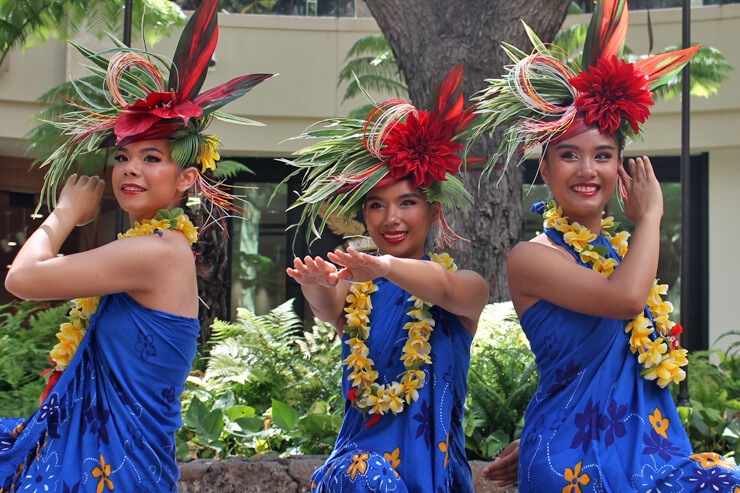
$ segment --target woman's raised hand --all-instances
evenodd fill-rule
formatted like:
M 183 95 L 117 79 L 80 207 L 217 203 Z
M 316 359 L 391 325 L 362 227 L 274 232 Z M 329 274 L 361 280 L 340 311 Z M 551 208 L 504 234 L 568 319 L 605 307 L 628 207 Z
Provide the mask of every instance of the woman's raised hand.
M 337 275 L 338 269 L 334 264 L 325 261 L 320 257 L 314 257 L 306 256 L 302 262 L 300 258 L 294 258 L 294 268 L 287 268 L 286 271 L 288 275 L 294 279 L 300 284 L 306 286 L 321 286 L 329 288 L 336 286 L 338 281 Z
M 622 180 L 626 194 L 624 198 L 626 215 L 631 220 L 636 223 L 646 215 L 654 214 L 661 218 L 663 214 L 663 197 L 660 184 L 655 176 L 651 162 L 647 156 L 628 160 L 630 175 L 621 166 L 619 169 L 619 175 Z
M 344 268 L 337 273 L 337 278 L 357 282 L 363 282 L 386 276 L 390 271 L 390 261 L 388 256 L 374 256 L 359 252 L 351 248 L 347 248 L 346 253 L 340 250 L 336 250 L 327 254 L 328 259 Z
M 57 203 L 57 209 L 71 215 L 76 226 L 83 226 L 94 220 L 99 211 L 99 206 L 105 186 L 104 180 L 97 176 L 79 176 L 73 173 L 68 179 L 63 188 Z

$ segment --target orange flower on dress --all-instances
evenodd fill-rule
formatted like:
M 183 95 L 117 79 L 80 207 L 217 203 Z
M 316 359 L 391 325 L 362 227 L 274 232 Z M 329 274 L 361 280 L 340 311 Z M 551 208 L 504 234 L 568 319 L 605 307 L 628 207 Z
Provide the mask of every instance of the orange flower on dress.
M 663 438 L 668 439 L 667 435 L 667 431 L 669 426 L 669 419 L 662 417 L 662 413 L 658 407 L 656 407 L 654 413 L 649 416 L 649 420 L 655 432 L 662 436 Z
M 92 476 L 99 479 L 96 491 L 96 493 L 102 493 L 106 487 L 110 490 L 114 490 L 114 486 L 113 482 L 109 478 L 111 472 L 111 468 L 110 464 L 106 464 L 104 458 L 102 454 L 100 454 L 100 466 L 94 468 L 91 472 Z
M 581 485 L 585 486 L 589 484 L 592 479 L 585 473 L 581 475 L 582 462 L 581 460 L 573 469 L 567 468 L 564 475 L 566 481 L 571 483 L 563 488 L 562 493 L 582 493 Z
M 702 453 L 698 454 L 690 455 L 690 458 L 700 463 L 701 467 L 705 468 L 720 467 L 731 470 L 736 470 L 735 464 L 726 460 L 720 455 L 716 453 Z M 736 487 L 736 493 L 738 490 Z
M 366 453 L 361 454 L 354 454 L 352 457 L 353 463 L 348 467 L 346 472 L 350 475 L 352 480 L 354 481 L 355 477 L 358 472 L 364 475 L 367 469 L 367 461 L 370 456 Z
M 439 442 L 438 446 L 441 452 L 445 453 L 444 468 L 446 469 L 448 463 L 449 453 L 449 434 L 448 434 L 445 442 Z
M 400 476 L 396 470 L 396 468 L 400 465 L 401 461 L 399 457 L 400 453 L 400 447 L 398 447 L 391 453 L 387 453 L 389 452 L 384 453 L 384 457 L 391 465 L 397 478 Z

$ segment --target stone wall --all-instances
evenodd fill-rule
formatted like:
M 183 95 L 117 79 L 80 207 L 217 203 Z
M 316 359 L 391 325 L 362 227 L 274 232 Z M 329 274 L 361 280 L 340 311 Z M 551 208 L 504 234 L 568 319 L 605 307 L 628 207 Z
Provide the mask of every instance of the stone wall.
M 178 487 L 180 493 L 310 493 L 310 480 L 312 473 L 327 459 L 322 456 L 299 456 L 286 459 L 266 455 L 252 458 L 235 458 L 224 461 L 201 459 L 181 464 L 181 477 Z M 476 493 L 514 493 L 516 488 L 503 489 L 497 488 L 490 483 L 481 479 L 479 474 L 488 462 L 475 461 L 471 462 Z

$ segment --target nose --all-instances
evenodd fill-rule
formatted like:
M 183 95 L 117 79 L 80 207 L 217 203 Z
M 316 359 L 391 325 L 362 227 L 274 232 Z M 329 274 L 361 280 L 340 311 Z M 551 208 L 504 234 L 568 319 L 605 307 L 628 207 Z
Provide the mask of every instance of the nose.
M 593 159 L 589 157 L 583 157 L 580 162 L 580 166 L 578 171 L 580 176 L 591 177 L 595 175 L 595 164 Z
M 123 169 L 123 174 L 126 176 L 138 176 L 140 172 L 139 169 L 139 164 L 138 160 L 134 158 L 131 158 L 126 161 L 122 163 Z
M 400 221 L 399 216 L 399 208 L 395 205 L 391 205 L 386 208 L 385 224 L 392 225 L 399 224 Z

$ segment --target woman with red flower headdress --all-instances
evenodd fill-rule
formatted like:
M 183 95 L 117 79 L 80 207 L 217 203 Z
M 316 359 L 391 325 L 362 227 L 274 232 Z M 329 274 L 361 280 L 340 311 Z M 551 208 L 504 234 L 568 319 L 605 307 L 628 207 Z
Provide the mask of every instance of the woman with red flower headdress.
M 694 454 L 667 385 L 684 380 L 687 356 L 678 339 L 682 329 L 668 318 L 673 306 L 662 298 L 668 290 L 656 280 L 664 198 L 648 157 L 629 159 L 626 172 L 622 156 L 625 138 L 634 138 L 650 113 L 652 90 L 669 79 L 687 63 L 698 47 L 627 63 L 617 58 L 626 34 L 628 9 L 625 0 L 603 0 L 597 4 L 589 29 L 582 62 L 586 69 L 577 74 L 562 59 L 568 56 L 546 47 L 529 31 L 536 52 L 530 55 L 506 45 L 514 63 L 502 79 L 493 80 L 476 105 L 487 117 L 478 134 L 500 125 L 510 125 L 494 160 L 542 144 L 540 171 L 553 196 L 548 202 L 535 204 L 534 211 L 544 215 L 544 232 L 531 241 L 518 244 L 508 256 L 507 271 L 511 297 L 535 356 L 540 376 L 538 388 L 527 409 L 519 447 L 519 492 L 561 491 L 566 492 L 607 491 L 622 492 L 735 491 L 740 485 L 740 470 L 716 454 Z M 618 188 L 628 218 L 636 223 L 631 240 L 603 210 Z M 496 479 L 507 460 L 500 460 L 488 467 L 483 477 Z
M 305 206 L 302 217 L 313 224 L 321 204 L 326 204 L 329 212 L 351 213 L 361 208 L 368 233 L 379 250 L 377 257 L 350 249 L 328 253 L 328 261 L 318 257 L 296 258 L 288 274 L 299 283 L 316 317 L 332 323 L 344 341 L 342 390 L 346 401 L 344 421 L 331 456 L 313 476 L 312 492 L 444 492 L 473 493 L 471 471 L 466 459 L 463 420 L 471 344 L 481 312 L 488 298 L 488 285 L 473 271 L 458 270 L 449 255 L 425 254 L 425 243 L 431 226 L 437 223 L 439 243 L 448 244 L 454 236 L 444 221 L 441 206 L 463 205 L 471 197 L 455 176 L 463 160 L 454 154 L 464 148 L 457 142 L 473 122 L 470 110 L 464 110 L 460 85 L 463 67 L 458 66 L 445 78 L 433 99 L 434 107 L 429 111 L 418 110 L 408 102 L 394 100 L 378 104 L 366 120 L 332 120 L 329 128 L 310 132 L 303 137 L 333 135 L 330 139 L 304 149 L 291 164 L 305 170 L 306 189 L 295 204 Z M 323 222 L 313 232 L 320 234 Z
M 60 299 L 76 297 L 69 321 L 61 325 L 50 359 L 53 365 L 40 408 L 28 419 L 0 418 L 0 492 L 40 491 L 65 493 L 177 491 L 179 470 L 176 458 L 175 432 L 182 424 L 180 397 L 195 354 L 199 332 L 196 266 L 191 246 L 198 238 L 198 231 L 179 206 L 195 185 L 212 220 L 241 211 L 228 194 L 203 174 L 219 160 L 217 137 L 202 133 L 213 117 L 239 121 L 218 111 L 222 106 L 271 76 L 263 74 L 240 77 L 198 95 L 217 41 L 217 0 L 205 0 L 189 20 L 178 45 L 167 82 L 154 61 L 162 58 L 140 50 L 121 47 L 106 52 L 110 59 L 77 47 L 96 67 L 94 75 L 75 85 L 87 107 L 77 105 L 54 124 L 64 130 L 62 144 L 44 164 L 48 169 L 44 190 L 47 202 L 55 208 L 19 251 L 4 281 L 9 292 L 26 299 Z M 105 146 L 115 146 L 115 164 L 111 174 L 115 198 L 129 216 L 132 227 L 116 241 L 90 251 L 58 257 L 59 248 L 75 227 L 94 220 L 105 183 L 97 177 L 70 175 L 56 202 L 56 189 L 77 156 Z M 93 102 L 103 94 L 110 106 Z

